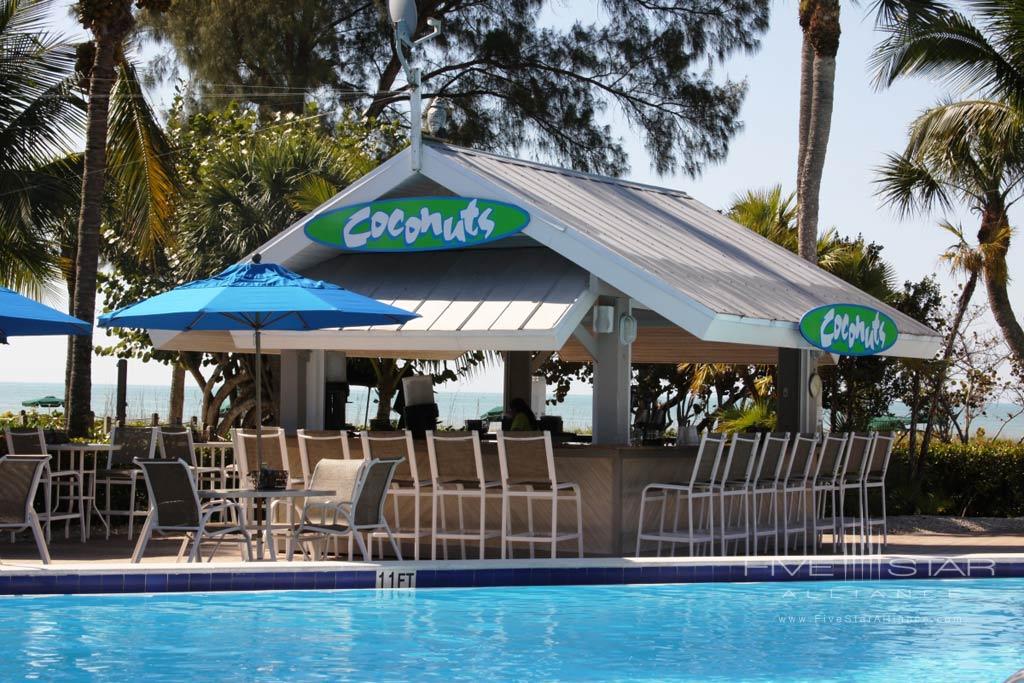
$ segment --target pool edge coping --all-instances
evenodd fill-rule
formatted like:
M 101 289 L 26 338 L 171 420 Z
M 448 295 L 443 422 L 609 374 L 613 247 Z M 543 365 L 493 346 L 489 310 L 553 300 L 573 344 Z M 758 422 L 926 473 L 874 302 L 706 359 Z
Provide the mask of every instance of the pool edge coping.
M 627 584 L 816 581 L 856 581 L 901 579 L 1024 578 L 1024 553 L 943 555 L 797 556 L 674 558 L 618 558 L 347 562 L 291 562 L 192 564 L 185 563 L 109 564 L 71 563 L 43 566 L 0 563 L 0 595 L 58 595 L 287 590 L 454 588 L 574 585 L 623 585 Z

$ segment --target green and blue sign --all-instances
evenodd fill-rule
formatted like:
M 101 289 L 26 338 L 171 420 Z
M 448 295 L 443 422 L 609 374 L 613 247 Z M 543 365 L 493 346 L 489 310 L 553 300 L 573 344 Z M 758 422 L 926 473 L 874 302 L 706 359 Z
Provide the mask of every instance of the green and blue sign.
M 345 251 L 362 252 L 411 252 L 466 248 L 496 241 L 520 233 L 531 219 L 525 210 L 507 203 L 479 198 L 437 196 L 379 200 L 335 209 L 315 217 L 305 225 L 305 234 L 313 241 Z
M 800 322 L 800 331 L 805 340 L 816 347 L 836 354 L 854 356 L 867 356 L 881 353 L 893 346 L 898 338 L 898 330 L 894 321 L 886 314 L 870 307 L 856 304 L 834 304 L 814 308 L 804 314 Z

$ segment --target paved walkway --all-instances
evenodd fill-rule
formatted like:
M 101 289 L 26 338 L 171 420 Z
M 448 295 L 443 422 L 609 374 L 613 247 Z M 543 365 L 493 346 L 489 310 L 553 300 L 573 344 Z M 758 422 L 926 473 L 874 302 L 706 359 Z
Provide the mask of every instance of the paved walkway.
M 960 555 L 994 553 L 1024 553 L 1024 533 L 939 533 L 919 531 L 911 533 L 890 533 L 889 543 L 885 550 L 886 554 L 956 556 Z M 123 531 L 105 540 L 100 529 L 89 542 L 84 544 L 78 541 L 73 533 L 71 539 L 63 539 L 63 528 L 58 535 L 56 528 L 50 550 L 54 565 L 86 562 L 100 564 L 123 564 L 129 560 L 134 544 Z M 39 564 L 34 545 L 30 538 L 20 534 L 15 544 L 6 541 L 0 543 L 0 563 L 7 564 L 30 565 Z M 175 561 L 179 545 L 179 541 L 154 539 L 150 542 L 143 563 L 163 563 Z M 237 562 L 240 558 L 238 544 L 225 542 L 216 552 L 214 562 Z M 452 559 L 458 559 L 457 543 L 451 546 Z M 206 547 L 203 557 L 207 557 L 212 547 Z

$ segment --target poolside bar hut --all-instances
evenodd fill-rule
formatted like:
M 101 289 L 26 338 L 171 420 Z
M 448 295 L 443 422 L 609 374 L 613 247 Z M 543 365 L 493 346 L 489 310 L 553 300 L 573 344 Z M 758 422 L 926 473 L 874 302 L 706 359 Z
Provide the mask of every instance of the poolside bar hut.
M 729 219 L 681 191 L 583 173 L 434 142 L 404 150 L 260 247 L 263 259 L 418 313 L 420 317 L 404 325 L 309 332 L 267 332 L 263 348 L 282 357 L 281 414 L 284 427 L 322 428 L 325 383 L 345 379 L 345 356 L 451 359 L 474 349 L 503 353 L 506 399 L 530 396 L 531 374 L 552 354 L 594 364 L 593 443 L 627 444 L 630 436 L 630 362 L 778 363 L 780 428 L 805 431 L 815 429 L 821 417 L 809 380 L 820 362 L 829 360 L 800 334 L 800 319 L 811 309 L 838 303 L 865 305 L 891 318 L 899 334 L 882 355 L 931 358 L 941 342 L 936 332 Z M 151 331 L 159 349 L 252 352 L 252 334 Z

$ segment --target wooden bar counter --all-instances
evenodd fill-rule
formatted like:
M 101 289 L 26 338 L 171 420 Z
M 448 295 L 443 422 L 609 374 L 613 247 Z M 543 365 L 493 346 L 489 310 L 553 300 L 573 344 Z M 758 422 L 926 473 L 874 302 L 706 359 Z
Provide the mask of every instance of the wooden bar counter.
M 650 447 L 576 444 L 566 443 L 553 448 L 558 482 L 574 482 L 580 487 L 583 511 L 584 551 L 587 556 L 630 556 L 634 555 L 641 494 L 644 487 L 651 482 L 681 482 L 689 477 L 698 447 Z M 496 443 L 485 441 L 482 445 L 483 463 L 487 480 L 501 480 Z M 416 466 L 420 480 L 429 481 L 431 477 L 426 442 L 415 440 Z M 520 533 L 527 529 L 527 507 L 521 499 L 512 503 L 511 514 L 513 529 Z M 545 502 L 534 501 L 533 509 L 535 530 L 550 529 L 550 506 Z M 566 531 L 575 531 L 575 506 L 566 503 L 559 506 L 559 529 Z M 431 490 L 427 487 L 422 489 L 421 528 L 429 531 L 431 527 Z M 500 529 L 500 499 L 488 500 L 486 525 L 490 529 Z M 411 498 L 404 497 L 399 500 L 399 514 L 402 528 L 411 527 L 413 511 Z M 464 505 L 464 522 L 467 527 L 478 524 L 478 506 L 467 499 Z M 296 437 L 289 437 L 290 466 L 300 472 Z M 468 457 L 466 462 L 455 465 L 465 479 L 476 478 L 473 464 Z M 458 519 L 457 505 L 452 497 L 446 503 L 446 512 L 451 523 Z M 560 556 L 575 556 L 576 542 L 564 542 L 559 548 Z M 457 542 L 449 542 L 449 558 L 456 559 L 462 556 Z M 514 544 L 515 557 L 522 557 L 528 549 L 527 544 Z M 430 558 L 429 539 L 424 539 L 420 557 Z M 476 546 L 467 542 L 467 558 L 478 558 Z M 498 557 L 498 542 L 492 539 L 488 557 Z M 361 457 L 361 448 L 357 441 L 352 441 L 352 457 Z M 537 557 L 549 557 L 549 548 L 537 546 Z M 393 503 L 387 502 L 386 509 L 389 519 L 393 517 Z M 546 479 L 547 471 L 540 469 L 531 475 Z M 648 517 L 648 523 L 656 523 L 656 509 Z M 439 546 L 438 557 L 443 557 Z

